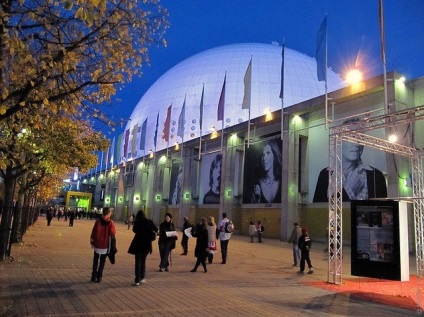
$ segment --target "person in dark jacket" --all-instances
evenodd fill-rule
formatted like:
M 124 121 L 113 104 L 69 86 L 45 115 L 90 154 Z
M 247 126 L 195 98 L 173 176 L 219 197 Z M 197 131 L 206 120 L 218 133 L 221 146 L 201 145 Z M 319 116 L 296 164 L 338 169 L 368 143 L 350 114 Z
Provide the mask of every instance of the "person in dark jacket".
M 109 240 L 111 237 L 115 237 L 116 233 L 115 223 L 111 219 L 111 211 L 109 207 L 103 207 L 103 216 L 97 219 L 93 227 L 91 235 L 90 240 L 91 245 L 94 250 L 92 273 L 91 281 L 94 282 L 100 283 L 102 279 L 103 271 L 108 250 Z
M 132 241 L 128 250 L 128 253 L 135 255 L 135 276 L 134 285 L 137 286 L 145 282 L 146 259 L 148 255 L 152 253 L 152 232 L 158 233 L 158 229 L 152 220 L 146 218 L 145 214 L 143 210 L 139 210 L 135 218 L 133 227 L 133 231 L 135 235 Z
M 308 274 L 312 274 L 313 272 L 313 268 L 311 262 L 309 253 L 311 246 L 311 241 L 307 228 L 302 228 L 302 234 L 299 239 L 298 246 L 301 251 L 300 269 L 301 270 L 297 272 L 300 274 L 303 274 L 305 269 L 305 261 L 307 262 L 309 269 Z
M 206 257 L 207 259 L 209 249 L 208 248 L 208 235 L 207 224 L 206 219 L 202 217 L 200 221 L 196 226 L 195 230 L 194 235 L 197 239 L 196 241 L 195 252 L 195 256 L 197 259 L 195 266 L 191 271 L 192 272 L 196 272 L 199 265 L 202 264 L 205 273 L 207 272 L 206 261 Z
M 165 220 L 160 224 L 159 229 L 159 238 L 158 242 L 160 255 L 160 261 L 159 270 L 160 272 L 169 271 L 169 256 L 171 251 L 175 246 L 175 241 L 178 237 L 175 235 L 167 236 L 167 232 L 173 232 L 176 234 L 175 230 L 175 226 L 172 220 L 172 215 L 169 213 L 165 213 Z
M 47 213 L 46 217 L 47 221 L 47 226 L 50 226 L 53 216 L 53 209 L 54 208 L 50 207 L 47 209 Z
M 189 237 L 185 234 L 185 230 L 191 227 L 192 227 L 191 223 L 189 222 L 188 217 L 184 217 L 183 230 L 182 238 L 181 241 L 181 245 L 183 249 L 183 253 L 180 255 L 187 255 L 188 253 L 188 241 Z

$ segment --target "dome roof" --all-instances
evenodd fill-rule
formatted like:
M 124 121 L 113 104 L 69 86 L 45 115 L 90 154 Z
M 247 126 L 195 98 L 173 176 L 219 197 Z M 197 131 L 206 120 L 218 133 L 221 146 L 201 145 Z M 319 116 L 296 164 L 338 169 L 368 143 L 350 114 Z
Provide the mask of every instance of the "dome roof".
M 208 134 L 211 127 L 221 128 L 223 122 L 217 120 L 217 110 L 225 76 L 226 78 L 224 116 L 224 126 L 228 127 L 248 120 L 248 110 L 242 108 L 244 93 L 244 79 L 250 59 L 252 59 L 251 82 L 251 118 L 262 116 L 267 108 L 273 111 L 281 109 L 280 89 L 281 81 L 282 47 L 272 44 L 262 44 L 248 43 L 222 46 L 199 53 L 179 63 L 164 74 L 150 87 L 137 104 L 126 127 L 120 157 L 126 156 L 135 158 L 146 155 L 149 150 L 155 150 L 154 142 L 157 118 L 159 115 L 157 133 L 156 151 L 181 142 L 182 138 L 177 135 L 179 118 L 185 101 L 184 141 L 198 138 L 200 134 L 200 107 L 203 86 L 204 87 L 203 108 L 202 135 Z M 317 80 L 315 59 L 285 47 L 284 60 L 284 108 L 292 105 L 325 94 L 324 82 Z M 341 78 L 329 69 L 328 74 L 328 92 L 336 90 L 345 86 Z M 168 109 L 171 105 L 169 137 L 169 143 L 164 138 L 163 132 L 168 113 Z M 146 121 L 146 132 L 143 136 L 142 125 Z

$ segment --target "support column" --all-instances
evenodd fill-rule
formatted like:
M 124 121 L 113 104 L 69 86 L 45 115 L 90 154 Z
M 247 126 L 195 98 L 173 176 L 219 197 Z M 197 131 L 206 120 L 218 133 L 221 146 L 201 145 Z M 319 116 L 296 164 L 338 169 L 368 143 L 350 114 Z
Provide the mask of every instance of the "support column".
M 328 282 L 336 284 L 342 284 L 342 138 L 338 135 L 330 135 L 329 154 L 329 200 L 328 244 Z

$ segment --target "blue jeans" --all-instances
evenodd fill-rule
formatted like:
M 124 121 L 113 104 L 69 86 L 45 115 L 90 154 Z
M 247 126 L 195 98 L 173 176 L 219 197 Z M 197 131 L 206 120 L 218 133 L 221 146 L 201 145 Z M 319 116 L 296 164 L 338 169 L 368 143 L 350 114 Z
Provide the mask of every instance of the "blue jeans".
M 293 244 L 293 253 L 294 265 L 297 265 L 299 263 L 301 256 L 301 252 L 297 244 Z

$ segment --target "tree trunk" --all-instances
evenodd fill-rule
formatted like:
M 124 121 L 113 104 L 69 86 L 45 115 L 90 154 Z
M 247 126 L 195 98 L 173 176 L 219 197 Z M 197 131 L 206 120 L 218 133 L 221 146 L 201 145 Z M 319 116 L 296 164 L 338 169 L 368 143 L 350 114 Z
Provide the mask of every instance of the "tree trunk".
M 21 240 L 22 238 L 22 213 L 24 206 L 26 207 L 24 203 L 25 201 L 25 197 L 27 181 L 27 172 L 19 177 L 20 182 L 19 183 L 19 187 L 17 203 L 14 209 L 14 213 L 12 229 L 12 234 L 11 243 L 15 243 Z M 9 245 L 9 250 L 11 249 Z
M 2 214 L 0 226 L 0 261 L 3 261 L 6 256 L 10 255 L 9 250 L 9 244 L 11 233 L 11 227 L 13 218 L 14 198 L 15 182 L 15 178 L 12 172 L 12 168 L 6 167 L 6 174 L 4 179 L 5 191 L 5 199 Z

